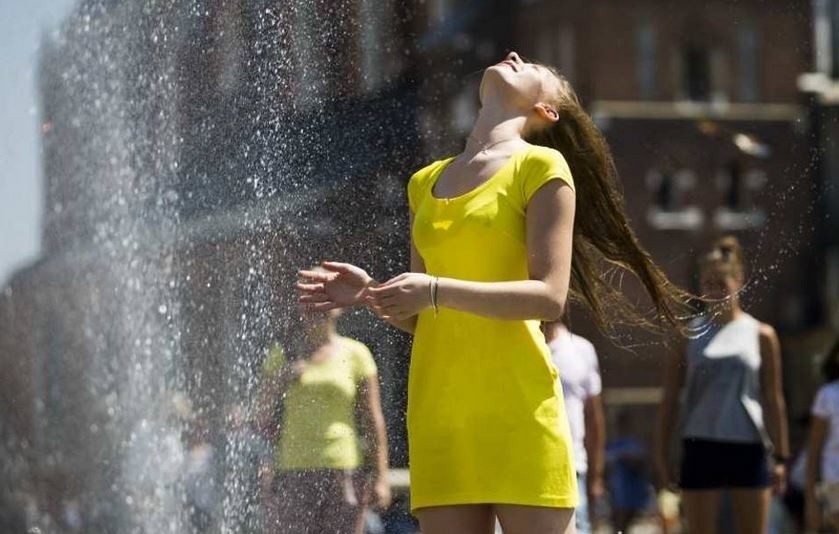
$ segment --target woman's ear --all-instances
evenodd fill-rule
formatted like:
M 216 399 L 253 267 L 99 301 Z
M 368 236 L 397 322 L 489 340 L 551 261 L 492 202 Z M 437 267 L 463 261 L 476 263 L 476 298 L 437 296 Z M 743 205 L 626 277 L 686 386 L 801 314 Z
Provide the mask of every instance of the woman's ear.
M 559 120 L 558 112 L 554 107 L 541 102 L 534 105 L 534 111 L 543 119 L 549 122 L 553 123 Z

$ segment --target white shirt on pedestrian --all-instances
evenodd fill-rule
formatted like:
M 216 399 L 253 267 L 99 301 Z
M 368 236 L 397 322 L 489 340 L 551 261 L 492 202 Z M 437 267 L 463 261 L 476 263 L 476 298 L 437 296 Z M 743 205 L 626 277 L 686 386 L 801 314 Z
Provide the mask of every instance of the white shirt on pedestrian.
M 585 405 L 587 400 L 600 394 L 602 390 L 602 384 L 596 352 L 591 342 L 580 336 L 573 334 L 565 328 L 559 328 L 557 337 L 549 343 L 553 362 L 558 370 L 561 382 L 567 415 L 573 440 L 574 450 L 575 466 L 578 473 L 586 473 L 588 465 L 584 442 L 585 434 Z
M 828 421 L 828 431 L 822 452 L 821 467 L 822 482 L 829 483 L 839 483 L 839 381 L 834 381 L 822 386 L 818 391 L 811 411 L 812 415 Z

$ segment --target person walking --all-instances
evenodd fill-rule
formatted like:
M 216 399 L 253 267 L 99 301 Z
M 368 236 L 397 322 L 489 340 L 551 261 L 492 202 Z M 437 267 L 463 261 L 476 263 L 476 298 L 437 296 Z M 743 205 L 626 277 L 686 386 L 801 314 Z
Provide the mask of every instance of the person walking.
M 424 533 L 491 533 L 497 516 L 506 534 L 573 532 L 574 508 L 578 502 L 572 440 L 549 351 L 539 323 L 563 318 L 569 297 L 578 299 L 592 310 L 595 322 L 608 332 L 615 312 L 624 320 L 643 322 L 644 318 L 599 269 L 603 262 L 628 269 L 641 280 L 655 306 L 660 325 L 677 325 L 686 300 L 683 292 L 671 284 L 638 243 L 627 222 L 616 183 L 614 165 L 606 143 L 565 78 L 546 66 L 525 61 L 512 51 L 502 61 L 485 69 L 479 91 L 480 111 L 462 154 L 433 162 L 411 175 L 407 189 L 412 244 L 410 270 L 380 284 L 360 267 L 349 263 L 323 262 L 330 274 L 300 271 L 300 300 L 316 311 L 366 304 L 382 319 L 413 335 L 408 388 L 408 429 L 411 505 Z
M 679 480 L 689 532 L 703 534 L 716 531 L 722 493 L 726 489 L 730 496 L 738 532 L 744 534 L 765 534 L 768 527 L 771 487 L 779 494 L 784 490 L 789 452 L 785 401 L 783 396 L 780 345 L 774 329 L 745 312 L 741 307 L 738 295 L 744 284 L 743 253 L 738 240 L 731 235 L 715 241 L 700 263 L 700 283 L 704 297 L 711 301 L 713 314 L 703 335 L 685 341 L 668 362 L 665 373 L 664 394 L 659 415 L 657 465 L 661 484 L 667 486 L 671 482 L 666 454 L 678 411 L 679 394 L 684 390 L 681 433 L 682 455 Z
M 272 346 L 264 363 L 264 382 L 259 398 L 260 428 L 272 430 L 277 440 L 276 455 L 267 497 L 267 531 L 294 534 L 362 534 L 364 507 L 368 500 L 384 509 L 390 503 L 390 490 L 387 479 L 388 468 L 386 431 L 381 408 L 377 369 L 370 350 L 358 341 L 338 335 L 336 325 L 338 311 L 323 313 L 301 312 L 303 337 L 298 351 L 288 355 L 280 345 Z M 373 471 L 371 480 L 363 470 L 365 453 Z M 279 410 L 282 422 L 276 421 Z
M 573 444 L 573 449 L 579 496 L 579 503 L 576 509 L 575 521 L 578 534 L 590 534 L 594 523 L 594 506 L 604 493 L 605 421 L 601 396 L 602 384 L 596 350 L 590 341 L 569 331 L 561 321 L 543 324 L 543 329 L 554 364 L 558 370 Z
M 829 526 L 835 530 L 839 530 L 839 340 L 837 340 L 826 355 L 822 368 L 822 372 L 825 382 L 816 395 L 811 412 L 811 425 L 809 447 L 807 454 L 805 495 L 806 525 L 810 531 L 820 531 L 826 517 Z

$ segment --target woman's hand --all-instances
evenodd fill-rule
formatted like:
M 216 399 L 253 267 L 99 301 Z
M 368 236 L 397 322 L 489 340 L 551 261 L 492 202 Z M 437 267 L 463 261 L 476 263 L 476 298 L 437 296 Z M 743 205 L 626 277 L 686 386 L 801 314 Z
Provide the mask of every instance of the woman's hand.
M 366 301 L 381 318 L 386 319 L 403 320 L 413 316 L 431 305 L 430 286 L 433 277 L 423 273 L 403 273 L 376 287 L 370 287 Z
M 301 280 L 297 282 L 296 287 L 301 293 L 298 300 L 314 311 L 323 311 L 354 306 L 360 304 L 367 288 L 375 281 L 364 270 L 351 264 L 332 262 L 324 262 L 320 265 L 329 272 L 321 272 L 309 270 L 301 270 L 298 274 Z

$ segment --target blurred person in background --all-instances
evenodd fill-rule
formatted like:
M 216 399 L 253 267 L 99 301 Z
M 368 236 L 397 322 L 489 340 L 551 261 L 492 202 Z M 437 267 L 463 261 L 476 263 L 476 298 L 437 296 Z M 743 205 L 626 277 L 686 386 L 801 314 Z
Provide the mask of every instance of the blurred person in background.
M 780 345 L 774 329 L 751 316 L 741 308 L 738 295 L 744 284 L 743 254 L 738 240 L 730 235 L 715 241 L 700 263 L 700 282 L 703 294 L 715 311 L 701 336 L 685 341 L 669 361 L 665 373 L 664 396 L 660 411 L 657 463 L 661 484 L 666 487 L 671 482 L 666 454 L 677 415 L 679 395 L 684 387 L 685 393 L 682 409 L 682 454 L 679 484 L 683 492 L 683 500 L 689 532 L 703 534 L 716 531 L 722 493 L 726 489 L 730 495 L 738 532 L 744 534 L 764 534 L 768 527 L 771 487 L 777 493 L 784 492 L 789 451 L 785 403 L 782 390 Z
M 390 490 L 387 479 L 388 465 L 386 431 L 381 407 L 377 369 L 370 350 L 363 343 L 337 334 L 336 323 L 340 312 L 314 313 L 301 309 L 301 344 L 288 354 L 277 344 L 271 348 L 264 364 L 264 383 L 260 396 L 260 427 L 275 430 L 277 442 L 274 469 L 269 472 L 267 532 L 298 534 L 336 533 L 359 534 L 363 531 L 364 508 L 369 499 L 375 507 L 386 508 L 390 505 Z M 277 411 L 281 411 L 281 424 L 277 420 Z M 372 473 L 365 469 L 365 459 Z
M 198 533 L 210 531 L 216 522 L 219 505 L 217 451 L 210 441 L 209 427 L 203 417 L 198 414 L 192 421 L 187 431 L 187 446 L 184 459 L 184 484 L 188 509 L 191 523 Z
M 839 528 L 839 339 L 838 338 L 827 354 L 822 367 L 822 372 L 825 383 L 817 392 L 811 411 L 811 426 L 809 448 L 807 456 L 806 485 L 805 494 L 807 527 L 813 531 L 818 531 L 825 521 L 834 531 Z
M 263 532 L 263 503 L 260 488 L 260 470 L 271 463 L 272 455 L 272 443 L 259 432 L 257 423 L 248 411 L 244 404 L 237 402 L 230 407 L 227 415 L 222 458 L 235 460 L 232 465 L 227 466 L 222 488 L 226 503 L 235 503 L 241 509 L 240 522 L 248 532 Z
M 651 508 L 653 490 L 650 477 L 649 453 L 643 442 L 636 434 L 637 425 L 633 425 L 629 410 L 623 409 L 618 412 L 615 423 L 615 436 L 610 439 L 606 446 L 609 498 L 611 509 L 612 525 L 616 532 L 626 532 L 637 518 Z
M 604 495 L 603 472 L 604 468 L 605 425 L 601 395 L 602 385 L 597 355 L 594 347 L 589 340 L 571 333 L 561 321 L 542 324 L 553 362 L 558 370 L 573 442 L 574 458 L 577 476 L 579 500 L 575 515 L 577 534 L 588 534 L 593 531 L 595 502 Z

